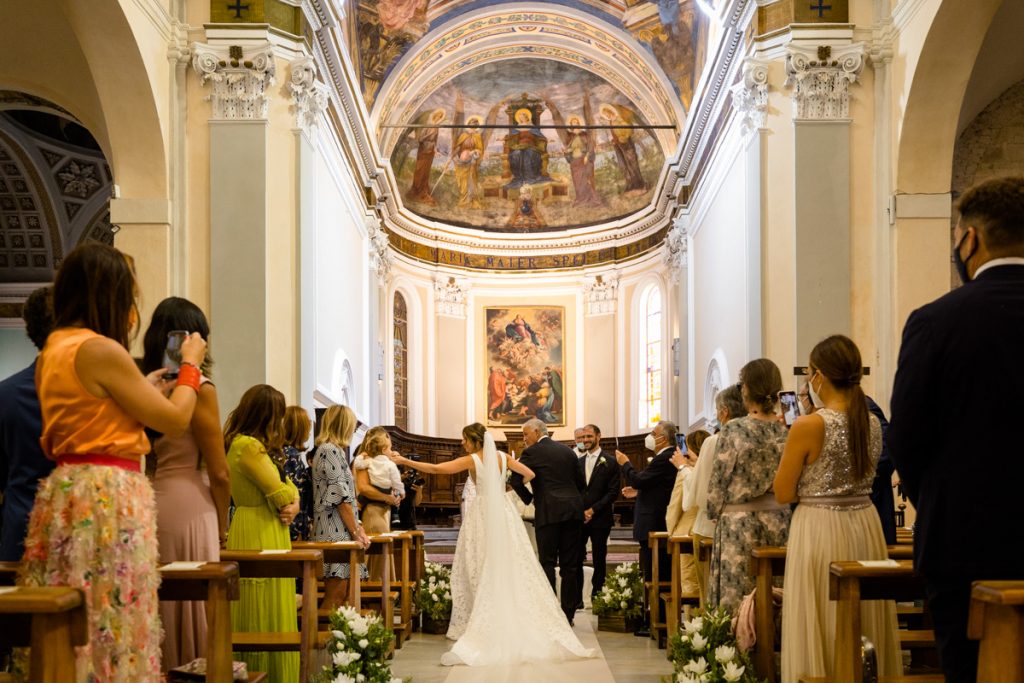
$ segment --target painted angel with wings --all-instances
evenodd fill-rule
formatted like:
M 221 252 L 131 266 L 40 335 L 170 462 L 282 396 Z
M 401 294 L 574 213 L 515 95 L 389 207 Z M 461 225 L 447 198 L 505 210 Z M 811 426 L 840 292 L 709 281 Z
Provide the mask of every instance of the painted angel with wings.
M 581 127 L 593 125 L 593 119 L 588 95 L 583 92 L 583 123 L 578 115 L 570 115 L 566 121 L 557 107 L 552 101 L 545 99 L 545 104 L 550 112 L 555 124 L 560 127 L 556 129 L 562 143 L 564 156 L 570 167 L 575 193 L 572 207 L 605 207 L 606 203 L 601 195 L 596 191 L 595 176 L 596 139 L 591 129 Z
M 461 92 L 456 92 L 454 125 L 451 129 L 451 154 L 442 171 L 442 177 L 450 162 L 453 166 L 459 197 L 456 207 L 482 209 L 481 199 L 483 195 L 479 180 L 479 169 L 502 103 L 495 104 L 489 112 L 485 122 L 480 115 L 473 115 L 464 120 L 464 104 Z
M 616 104 L 604 103 L 599 106 L 599 115 L 606 124 L 612 126 L 609 130 L 609 136 L 625 180 L 625 195 L 644 194 L 650 187 L 643 177 L 637 151 L 637 133 L 641 130 L 652 136 L 651 130 L 644 125 L 639 114 L 629 107 Z

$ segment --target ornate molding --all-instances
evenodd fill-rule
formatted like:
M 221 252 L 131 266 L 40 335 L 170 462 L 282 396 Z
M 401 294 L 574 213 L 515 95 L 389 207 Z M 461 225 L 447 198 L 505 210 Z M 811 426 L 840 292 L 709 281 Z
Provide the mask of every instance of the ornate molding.
M 390 251 L 388 234 L 381 225 L 379 218 L 375 214 L 366 217 L 365 223 L 369 245 L 370 269 L 376 273 L 381 284 L 385 284 L 390 276 L 392 257 Z
M 468 284 L 453 277 L 436 276 L 433 282 L 436 314 L 465 319 L 466 315 L 465 301 L 468 288 Z
M 296 127 L 310 134 L 315 131 L 320 116 L 326 108 L 328 103 L 328 89 L 325 83 L 316 80 L 317 68 L 315 60 L 307 56 L 301 56 L 292 61 L 290 65 L 290 81 L 288 86 L 293 96 L 296 119 Z
M 212 103 L 212 120 L 253 120 L 266 119 L 268 110 L 268 88 L 275 83 L 276 69 L 272 44 L 267 42 L 260 45 L 246 48 L 245 55 L 241 46 L 230 46 L 226 50 L 221 47 L 198 43 L 192 43 L 192 65 L 204 84 L 209 81 L 213 83 L 213 91 L 207 99 Z
M 587 317 L 603 315 L 614 314 L 617 309 L 618 274 L 614 272 L 608 274 L 600 275 L 588 279 L 584 285 L 584 298 L 587 308 L 586 313 Z
M 665 239 L 664 254 L 663 259 L 668 271 L 670 281 L 673 285 L 678 283 L 686 266 L 687 254 L 687 232 L 684 222 L 684 218 L 681 214 L 675 220 Z
M 788 77 L 785 85 L 794 87 L 793 98 L 795 109 L 795 118 L 815 120 L 839 120 L 849 118 L 849 85 L 856 82 L 864 63 L 865 47 L 863 42 L 839 47 L 821 45 L 816 47 L 790 44 L 787 48 L 786 67 Z
M 763 128 L 765 124 L 767 114 L 768 92 L 768 63 L 764 61 L 748 58 L 742 64 L 741 80 L 731 87 L 733 107 L 741 118 L 741 125 L 744 133 Z

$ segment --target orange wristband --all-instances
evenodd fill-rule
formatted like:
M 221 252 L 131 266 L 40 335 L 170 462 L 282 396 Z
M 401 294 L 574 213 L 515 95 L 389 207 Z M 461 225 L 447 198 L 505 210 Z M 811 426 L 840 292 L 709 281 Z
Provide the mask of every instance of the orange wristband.
M 176 386 L 188 386 L 198 393 L 199 391 L 201 379 L 201 372 L 196 366 L 190 363 L 184 363 L 180 365 Z

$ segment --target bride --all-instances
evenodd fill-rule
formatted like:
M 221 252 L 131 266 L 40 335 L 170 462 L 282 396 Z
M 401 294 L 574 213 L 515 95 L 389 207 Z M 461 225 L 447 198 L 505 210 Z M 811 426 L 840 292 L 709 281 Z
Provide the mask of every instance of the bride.
M 440 464 L 422 463 L 393 454 L 396 463 L 430 474 L 452 474 L 468 470 L 476 488 L 476 497 L 467 504 L 456 547 L 452 571 L 452 614 L 447 637 L 458 642 L 440 659 L 443 665 L 465 664 L 470 666 L 507 665 L 532 661 L 551 661 L 595 656 L 593 651 L 583 647 L 568 623 L 533 551 L 521 518 L 505 493 L 505 477 L 507 468 L 517 472 L 528 482 L 534 477 L 534 472 L 514 459 L 496 450 L 495 443 L 482 424 L 475 423 L 463 428 L 462 447 L 469 455 Z

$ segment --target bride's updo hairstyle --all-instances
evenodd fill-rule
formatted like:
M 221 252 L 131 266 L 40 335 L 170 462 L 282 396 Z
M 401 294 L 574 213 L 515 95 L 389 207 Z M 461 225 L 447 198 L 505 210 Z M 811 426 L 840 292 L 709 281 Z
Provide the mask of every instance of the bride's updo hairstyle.
M 486 433 L 486 429 L 483 424 L 477 422 L 466 426 L 462 431 L 463 438 L 472 446 L 474 451 L 478 450 L 483 447 L 484 440 Z

